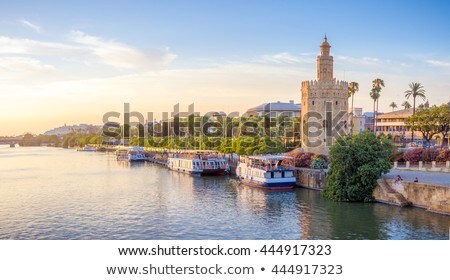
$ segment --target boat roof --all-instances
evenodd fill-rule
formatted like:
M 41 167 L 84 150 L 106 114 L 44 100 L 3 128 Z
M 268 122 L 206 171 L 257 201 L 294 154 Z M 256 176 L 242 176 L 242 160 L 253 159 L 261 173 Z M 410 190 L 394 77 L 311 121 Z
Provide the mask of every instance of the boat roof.
M 260 160 L 278 160 L 289 159 L 293 159 L 293 157 L 281 155 L 256 155 L 254 156 L 248 156 L 249 159 Z
M 143 151 L 143 148 L 139 146 L 117 146 L 116 149 L 119 150 L 135 151 Z

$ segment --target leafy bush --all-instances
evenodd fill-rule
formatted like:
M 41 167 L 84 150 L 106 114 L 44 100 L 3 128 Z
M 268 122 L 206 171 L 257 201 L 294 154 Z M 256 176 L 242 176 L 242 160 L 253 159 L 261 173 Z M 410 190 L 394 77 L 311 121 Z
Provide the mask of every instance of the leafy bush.
M 429 162 L 436 161 L 437 156 L 439 155 L 439 151 L 436 149 L 425 149 L 423 155 L 424 155 L 423 160 L 425 162 Z
M 313 159 L 312 158 L 311 164 L 311 168 L 316 169 L 323 169 L 327 168 L 327 164 L 326 160 L 322 157 L 317 157 Z
M 394 147 L 391 141 L 385 137 L 377 138 L 373 132 L 365 131 L 357 135 L 349 135 L 344 138 L 339 139 L 330 147 L 330 168 L 327 177 L 327 184 L 324 189 L 323 194 L 327 198 L 339 201 L 368 201 L 372 200 L 372 193 L 378 179 L 382 173 L 387 173 L 390 169 L 390 160 Z
M 417 148 L 415 149 L 406 151 L 403 156 L 404 161 L 409 161 L 412 163 L 418 163 L 419 161 L 428 162 L 436 161 L 440 162 L 444 162 L 448 160 L 450 160 L 450 150 L 444 149 L 429 149 Z
M 436 161 L 441 162 L 443 162 L 450 161 L 450 149 L 439 149 L 438 154 L 436 157 Z
M 417 148 L 415 149 L 409 150 L 405 152 L 403 157 L 405 161 L 409 161 L 411 163 L 418 163 L 419 161 L 423 161 L 424 157 L 424 149 L 422 148 Z
M 393 162 L 397 161 L 398 162 L 402 162 L 406 161 L 404 159 L 404 151 L 395 150 L 393 153 L 392 160 Z
M 301 153 L 297 155 L 296 155 L 294 159 L 295 161 L 295 166 L 298 167 L 305 167 L 309 168 L 311 165 L 312 154 L 310 153 Z

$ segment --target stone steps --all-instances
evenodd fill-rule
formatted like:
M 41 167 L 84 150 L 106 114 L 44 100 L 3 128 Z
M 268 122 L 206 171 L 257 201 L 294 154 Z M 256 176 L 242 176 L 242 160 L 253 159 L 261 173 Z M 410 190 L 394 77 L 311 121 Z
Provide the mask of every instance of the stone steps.
M 377 180 L 378 185 L 378 189 L 374 192 L 375 200 L 403 207 L 411 205 L 411 203 L 407 200 L 406 200 L 404 196 L 393 189 L 391 188 L 384 178 L 382 178 Z

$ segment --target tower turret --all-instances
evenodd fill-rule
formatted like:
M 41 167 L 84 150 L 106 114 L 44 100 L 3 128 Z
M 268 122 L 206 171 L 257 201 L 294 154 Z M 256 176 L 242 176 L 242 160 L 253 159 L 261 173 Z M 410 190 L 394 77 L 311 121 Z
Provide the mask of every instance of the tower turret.
M 320 46 L 321 53 L 322 54 L 317 57 L 317 78 L 318 80 L 329 81 L 333 80 L 333 58 L 330 54 L 330 49 L 331 47 L 327 40 L 327 37 L 325 36 L 324 40 Z

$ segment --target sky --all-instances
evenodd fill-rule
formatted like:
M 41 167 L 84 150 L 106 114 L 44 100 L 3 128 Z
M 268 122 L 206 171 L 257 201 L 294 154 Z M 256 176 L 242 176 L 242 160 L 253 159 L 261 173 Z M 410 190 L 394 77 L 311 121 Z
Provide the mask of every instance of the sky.
M 181 111 L 186 111 L 191 103 L 200 112 L 218 111 L 243 113 L 249 108 L 262 103 L 293 100 L 300 104 L 300 81 L 316 79 L 316 58 L 325 33 L 328 38 L 334 58 L 334 75 L 337 80 L 357 81 L 361 88 L 355 96 L 355 106 L 371 112 L 372 104 L 369 94 L 374 78 L 381 78 L 386 82 L 379 103 L 380 111 L 391 111 L 389 104 L 395 101 L 399 106 L 405 101 L 404 94 L 410 82 L 420 82 L 424 86 L 430 104 L 447 103 L 450 99 L 450 2 L 444 1 L 239 1 L 24 1 L 0 1 L 0 135 L 19 135 L 25 132 L 42 133 L 57 126 L 82 123 L 101 124 L 103 115 L 111 111 L 123 112 L 124 102 L 130 103 L 131 110 L 142 113 L 153 112 L 157 118 L 163 112 L 171 112 L 175 104 L 179 103 Z

